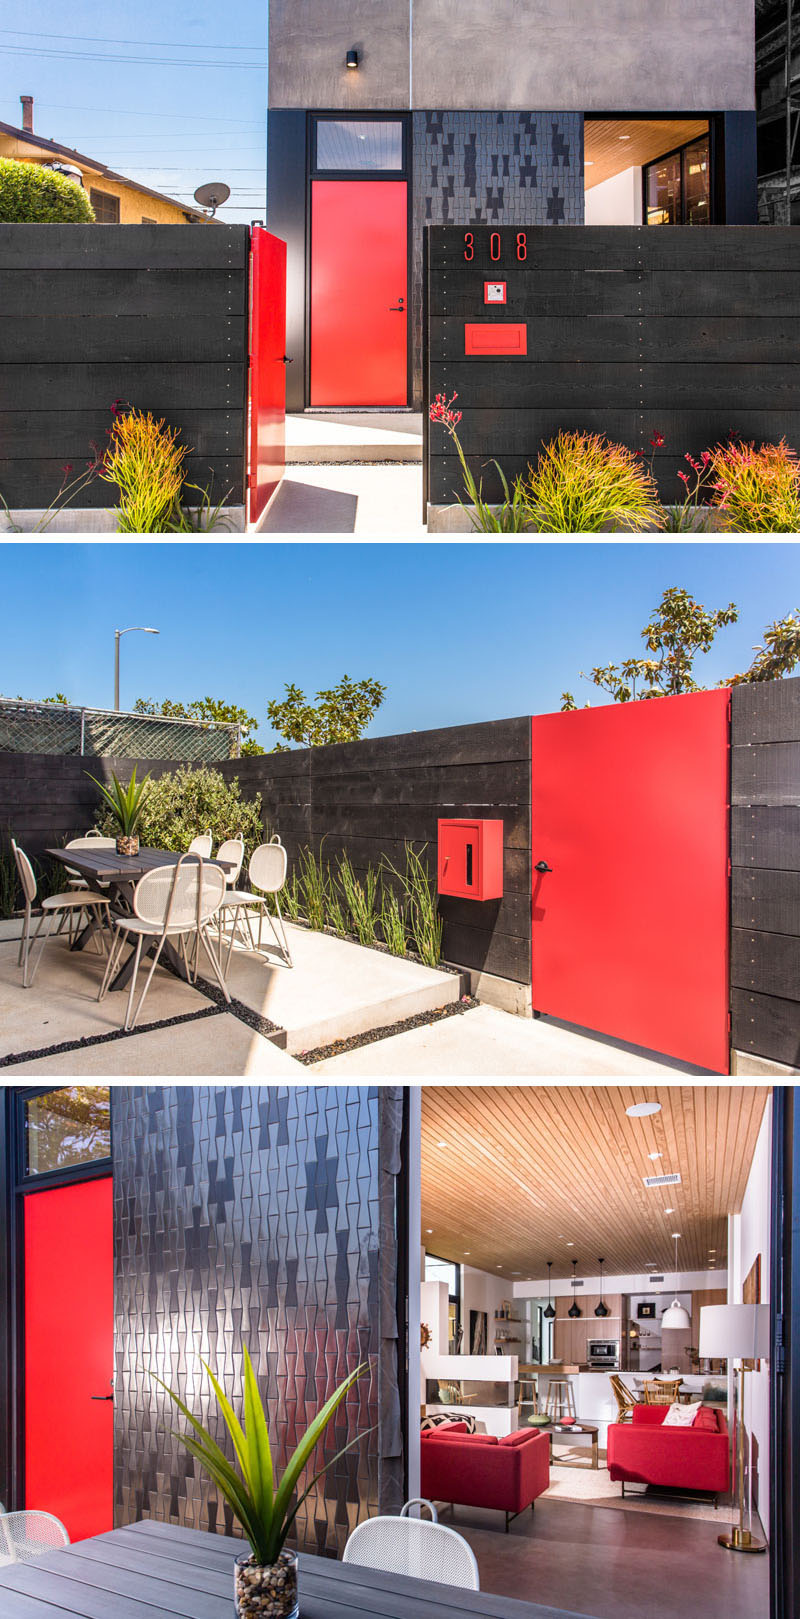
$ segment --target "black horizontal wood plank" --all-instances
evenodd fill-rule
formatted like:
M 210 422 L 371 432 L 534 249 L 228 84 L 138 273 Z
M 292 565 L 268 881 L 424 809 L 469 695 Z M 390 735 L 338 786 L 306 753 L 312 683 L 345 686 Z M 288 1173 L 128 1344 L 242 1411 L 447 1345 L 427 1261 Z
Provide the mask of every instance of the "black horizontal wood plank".
M 109 408 L 83 411 L 64 409 L 9 411 L 0 413 L 0 446 L 5 459 L 52 459 L 53 444 L 58 444 L 60 456 L 79 467 L 92 453 L 92 444 L 105 445 L 112 418 Z M 179 442 L 186 445 L 196 454 L 206 456 L 240 455 L 242 440 L 241 414 L 229 409 L 213 408 L 208 410 L 184 410 L 170 419 L 170 426 L 179 430 Z
M 245 225 L 214 225 L 103 226 L 100 230 L 94 225 L 17 224 L 0 226 L 0 269 L 52 270 L 55 263 L 61 270 L 176 269 L 189 273 L 193 269 L 244 269 L 249 249 L 249 228 Z
M 76 316 L 85 320 L 118 315 L 143 318 L 154 316 L 184 319 L 187 313 L 187 294 L 191 300 L 191 312 L 194 317 L 216 318 L 247 315 L 247 281 L 243 264 L 235 268 L 192 267 L 190 286 L 185 270 L 116 267 L 112 270 L 87 267 L 80 269 L 0 269 L 0 348 L 4 349 L 9 336 L 5 321 L 26 322 L 45 316 L 54 321 Z
M 310 750 L 295 750 L 282 754 L 271 754 L 248 762 L 255 770 L 289 769 L 293 760 L 300 769 L 300 761 L 310 764 L 315 777 L 318 772 L 347 775 L 352 769 L 394 770 L 399 763 L 407 767 L 448 765 L 452 767 L 529 758 L 531 745 L 531 719 L 525 716 L 507 720 L 479 722 L 472 725 L 436 728 L 417 733 L 405 733 L 379 737 L 369 737 L 357 742 L 334 744 Z M 453 547 L 452 554 L 458 556 L 458 547 Z
M 733 867 L 731 887 L 731 921 L 735 928 L 800 937 L 800 849 L 797 855 L 798 871 L 770 871 L 757 868 Z
M 362 769 L 328 776 L 320 770 L 314 772 L 313 798 L 315 805 L 329 802 L 344 806 L 349 804 L 400 805 L 404 803 L 439 805 L 468 799 L 473 803 L 483 802 L 490 806 L 511 802 L 515 804 L 528 794 L 529 768 L 528 760 L 514 760 L 451 767 L 445 762 L 440 766 L 399 766 L 396 771 L 377 774 Z
M 666 441 L 657 459 L 679 461 L 689 448 L 697 456 L 698 447 L 713 448 L 720 438 L 720 413 L 707 410 L 661 408 L 646 413 L 629 407 L 612 410 L 596 406 L 566 410 L 548 404 L 540 409 L 475 409 L 459 397 L 458 406 L 464 405 L 457 435 L 467 456 L 502 456 L 532 456 L 531 447 L 555 438 L 560 431 L 596 432 L 613 441 L 626 443 L 630 449 L 642 449 L 648 462 L 653 450 L 650 440 L 657 432 Z M 773 437 L 777 426 L 775 412 L 737 408 L 726 410 L 725 436 L 730 429 L 745 438 L 761 443 Z M 800 410 L 780 414 L 780 427 L 791 445 L 800 447 Z M 431 453 L 444 455 L 450 447 L 443 429 L 434 425 L 431 430 Z
M 746 808 L 733 806 L 731 813 L 731 857 L 733 866 L 754 867 L 775 871 L 796 871 L 800 846 L 800 808 L 792 806 L 785 807 L 755 806 Z
M 759 745 L 735 746 L 731 749 L 732 766 L 732 803 L 739 805 L 800 805 L 800 739 L 796 741 L 774 742 Z
M 449 962 L 527 984 L 530 980 L 531 945 L 529 937 L 522 938 L 445 921 L 443 936 L 443 957 Z
M 85 316 L 42 315 L 21 321 L 10 321 L 0 326 L 0 342 L 4 364 L 34 365 L 40 363 L 71 365 L 74 360 L 121 365 L 148 362 L 192 362 L 198 353 L 205 363 L 244 364 L 247 352 L 247 326 L 243 314 L 229 315 L 221 310 L 212 318 L 194 311 L 188 288 L 183 315 L 153 313 L 146 318 L 126 313 Z
M 732 1044 L 735 1049 L 762 1056 L 792 1067 L 800 1066 L 800 1003 L 795 1000 L 788 1001 L 775 996 L 734 988 L 731 997 L 732 1023 Z
M 512 275 L 519 265 L 516 243 L 519 230 L 526 232 L 526 269 L 579 270 L 591 267 L 612 273 L 616 270 L 669 271 L 688 273 L 712 270 L 762 272 L 797 271 L 800 236 L 799 227 L 717 226 L 708 229 L 676 226 L 664 230 L 647 227 L 523 226 L 494 227 L 483 225 L 428 226 L 428 262 L 432 273 L 463 267 L 466 229 L 473 235 L 473 268 L 495 279 Z M 494 261 L 490 256 L 490 237 L 494 229 L 500 238 L 500 257 Z
M 323 860 L 334 868 L 342 852 L 348 854 L 357 872 L 363 874 L 370 865 L 377 867 L 383 857 L 401 871 L 404 867 L 404 842 L 402 838 L 393 838 L 385 831 L 376 831 L 371 835 L 349 834 L 345 837 L 332 833 L 326 835 L 321 849 Z M 504 851 L 504 883 L 508 893 L 527 894 L 530 889 L 530 855 L 528 846 L 514 847 L 505 846 Z M 279 816 L 276 825 L 289 852 L 291 872 L 297 862 L 300 850 L 311 844 L 318 853 L 323 835 L 317 828 L 312 836 L 304 826 L 296 826 L 288 830 Z M 427 844 L 426 858 L 431 874 L 435 875 L 436 851 L 435 828 L 427 837 L 423 835 L 412 840 L 418 853 L 423 843 Z
M 8 505 L 12 510 L 47 506 L 56 496 L 62 482 L 63 460 L 39 459 L 0 460 L 0 488 Z M 227 495 L 226 504 L 242 504 L 244 467 L 242 457 L 189 455 L 184 464 L 187 480 L 203 489 L 209 487 L 213 504 Z M 92 480 L 72 503 L 77 508 L 99 509 L 113 507 L 119 502 L 117 488 L 97 478 Z M 73 475 L 77 476 L 80 470 L 79 462 Z
M 53 410 L 55 402 L 68 403 L 73 410 L 109 410 L 115 399 L 124 399 L 141 410 L 150 410 L 157 415 L 187 410 L 243 408 L 244 365 L 205 361 L 201 358 L 178 363 L 106 361 L 84 362 L 77 358 L 67 366 L 45 361 L 27 365 L 0 364 L 0 411 Z
M 711 271 L 701 274 L 691 271 L 567 269 L 558 270 L 541 267 L 507 266 L 495 277 L 466 264 L 448 269 L 446 276 L 432 278 L 429 300 L 430 317 L 518 320 L 536 316 L 565 317 L 582 321 L 595 316 L 630 316 L 658 322 L 680 317 L 740 318 L 750 320 L 776 315 L 784 319 L 800 318 L 800 269 L 769 272 L 740 270 Z M 486 305 L 483 290 L 488 279 L 506 280 L 507 300 L 506 305 Z
M 502 899 L 479 901 L 443 895 L 439 897 L 439 909 L 447 925 L 472 928 L 477 931 L 488 931 L 494 934 L 504 934 L 510 938 L 528 940 L 531 929 L 531 898 L 529 892 L 504 891 Z
M 337 837 L 346 844 L 350 837 L 388 838 L 401 842 L 405 839 L 416 844 L 425 839 L 435 851 L 437 833 L 437 809 L 409 804 L 393 808 L 384 806 L 379 815 L 369 806 L 353 806 L 348 809 L 335 803 L 319 804 L 315 801 L 311 818 L 316 839 L 327 833 L 329 838 Z M 477 802 L 466 798 L 445 803 L 438 807 L 442 818 L 469 819 L 484 817 L 504 818 L 504 841 L 507 847 L 528 847 L 529 812 L 526 804 L 515 807 L 490 805 L 485 800 Z
M 598 400 L 604 400 L 609 410 L 646 411 L 650 418 L 668 403 L 672 408 L 721 412 L 718 437 L 724 438 L 728 429 L 727 409 L 741 409 L 743 399 L 754 411 L 774 413 L 776 436 L 780 438 L 783 411 L 797 411 L 800 405 L 797 364 L 785 363 L 764 365 L 692 363 L 584 362 L 577 364 L 488 357 L 469 357 L 430 366 L 430 394 L 458 392 L 460 409 L 502 400 L 502 409 L 596 409 Z
M 530 316 L 526 319 L 528 363 L 613 363 L 710 365 L 713 371 L 728 364 L 762 365 L 779 363 L 800 344 L 800 320 L 781 316 L 746 319 L 725 316 L 724 308 L 716 318 L 675 316 L 667 320 L 653 320 L 638 316 L 607 316 L 600 308 L 592 318 L 561 316 Z M 430 322 L 430 364 L 434 368 L 465 359 L 465 318 L 460 316 L 434 317 Z M 518 312 L 495 309 L 472 318 L 487 325 L 518 319 Z M 468 361 L 482 368 L 498 363 L 490 358 L 477 356 Z
M 748 683 L 732 688 L 732 743 L 735 747 L 744 743 L 800 742 L 800 677 L 760 683 Z
M 800 937 L 752 931 L 733 927 L 731 938 L 731 982 L 735 987 L 772 995 L 786 1000 L 800 1002 Z

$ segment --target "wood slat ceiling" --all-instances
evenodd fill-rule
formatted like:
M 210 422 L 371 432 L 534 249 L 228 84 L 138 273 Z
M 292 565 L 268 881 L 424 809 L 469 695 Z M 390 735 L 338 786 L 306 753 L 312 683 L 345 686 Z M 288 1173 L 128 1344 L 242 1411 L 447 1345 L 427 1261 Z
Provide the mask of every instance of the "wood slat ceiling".
M 602 120 L 587 119 L 585 123 L 585 188 L 589 189 L 630 167 L 640 167 L 708 131 L 708 121 L 700 119 Z
M 578 1274 L 597 1274 L 596 1258 L 603 1255 L 608 1274 L 640 1272 L 652 1265 L 668 1271 L 675 1263 L 671 1232 L 680 1231 L 679 1262 L 682 1270 L 708 1269 L 713 1248 L 718 1267 L 727 1260 L 727 1214 L 739 1212 L 769 1091 L 767 1087 L 694 1085 L 654 1087 L 602 1086 L 422 1087 L 422 1243 L 432 1253 L 513 1279 L 544 1277 L 547 1260 L 553 1259 L 553 1279 L 571 1275 L 571 1259 L 578 1259 Z M 644 1187 L 643 1176 L 679 1171 L 682 1183 L 653 1191 Z M 636 1120 L 625 1115 L 627 1106 L 640 1101 L 660 1101 L 660 1113 Z

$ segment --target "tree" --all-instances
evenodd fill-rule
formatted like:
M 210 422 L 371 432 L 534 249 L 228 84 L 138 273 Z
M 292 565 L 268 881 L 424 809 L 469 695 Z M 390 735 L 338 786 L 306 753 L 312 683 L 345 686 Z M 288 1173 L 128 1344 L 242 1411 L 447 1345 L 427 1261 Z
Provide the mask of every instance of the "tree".
M 651 658 L 634 658 L 592 669 L 589 675 L 580 676 L 609 693 L 615 702 L 642 700 L 704 689 L 694 677 L 694 663 L 698 654 L 709 652 L 719 629 L 738 620 L 739 611 L 733 602 L 725 608 L 710 611 L 694 600 L 687 591 L 672 587 L 665 591 L 651 619 L 641 633 L 648 650 L 657 655 Z M 722 686 L 777 679 L 792 672 L 800 662 L 800 610 L 795 610 L 784 618 L 773 622 L 764 632 L 764 645 L 754 648 L 755 656 L 748 670 L 717 683 Z M 564 691 L 561 700 L 562 711 L 572 711 L 578 707 L 572 692 Z
M 134 712 L 160 717 L 196 719 L 207 723 L 238 724 L 241 728 L 242 754 L 262 754 L 266 751 L 253 739 L 252 733 L 258 729 L 258 721 L 243 708 L 222 700 L 207 697 L 185 704 L 165 698 L 158 704 L 154 700 L 138 698 L 134 705 Z
M 304 692 L 293 684 L 285 684 L 286 697 L 281 700 L 273 699 L 268 704 L 267 711 L 271 724 L 284 741 L 278 744 L 274 751 L 285 751 L 288 742 L 308 747 L 357 740 L 361 738 L 384 699 L 387 687 L 378 680 L 367 678 L 354 682 L 344 674 L 338 684 L 331 689 L 318 691 L 316 704 L 307 701 Z
M 55 223 L 94 222 L 95 216 L 88 197 L 81 184 L 65 175 L 36 163 L 0 158 L 0 223 Z
M 62 693 L 58 692 L 53 696 L 42 698 L 42 704 L 55 704 L 65 706 L 71 706 L 69 698 Z

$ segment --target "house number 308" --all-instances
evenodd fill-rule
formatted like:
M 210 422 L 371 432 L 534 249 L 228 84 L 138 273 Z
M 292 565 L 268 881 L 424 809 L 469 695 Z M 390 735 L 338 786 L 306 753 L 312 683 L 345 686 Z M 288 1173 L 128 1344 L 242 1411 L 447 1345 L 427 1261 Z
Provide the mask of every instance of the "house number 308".
M 500 262 L 502 255 L 502 248 L 500 232 L 491 232 L 489 239 L 489 251 L 491 262 Z M 516 257 L 518 261 L 523 262 L 527 259 L 527 239 L 525 231 L 516 232 L 515 239 Z M 474 261 L 474 233 L 469 231 L 464 234 L 464 259 L 468 262 Z

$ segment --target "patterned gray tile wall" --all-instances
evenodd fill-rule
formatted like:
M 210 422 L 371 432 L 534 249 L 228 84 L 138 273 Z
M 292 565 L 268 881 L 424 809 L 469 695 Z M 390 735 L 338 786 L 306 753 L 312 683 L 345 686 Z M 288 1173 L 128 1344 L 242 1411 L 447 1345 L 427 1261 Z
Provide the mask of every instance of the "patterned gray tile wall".
M 398 1428 L 395 1381 L 386 1358 L 397 1352 L 386 1318 L 386 1274 L 393 1274 L 390 1209 L 396 1187 L 384 1167 L 391 1095 L 369 1087 L 225 1087 L 119 1087 L 113 1091 L 115 1271 L 115 1522 L 119 1525 L 147 1516 L 212 1531 L 235 1532 L 228 1510 L 218 1508 L 215 1489 L 168 1430 L 174 1425 L 167 1398 L 148 1374 L 154 1369 L 223 1440 L 200 1359 L 213 1366 L 229 1396 L 241 1386 L 241 1342 L 246 1341 L 268 1402 L 270 1429 L 282 1462 L 333 1387 L 361 1360 L 373 1356 L 373 1371 L 361 1380 L 327 1432 L 324 1455 L 332 1456 L 356 1434 L 382 1420 L 382 1428 L 332 1467 L 300 1511 L 298 1540 L 302 1549 L 338 1555 L 355 1523 L 398 1494 Z
M 413 114 L 413 173 L 412 322 L 414 365 L 414 398 L 418 407 L 421 397 L 423 231 L 426 224 L 446 223 L 517 225 L 584 223 L 583 120 L 581 113 L 512 113 L 453 111 L 420 111 Z

